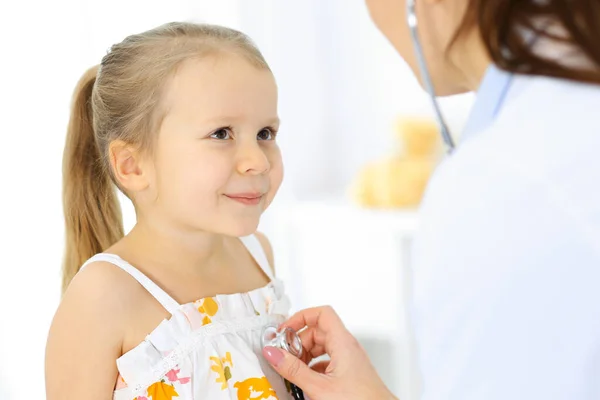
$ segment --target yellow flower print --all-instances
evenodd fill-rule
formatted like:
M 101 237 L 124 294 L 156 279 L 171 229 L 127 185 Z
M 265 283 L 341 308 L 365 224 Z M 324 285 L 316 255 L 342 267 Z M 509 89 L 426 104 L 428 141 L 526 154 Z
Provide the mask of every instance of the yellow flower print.
M 273 399 L 278 400 L 276 393 L 265 376 L 261 378 L 250 378 L 244 381 L 235 383 L 234 387 L 238 389 L 237 396 L 237 400 L 262 400 Z
M 200 306 L 198 306 L 198 311 L 204 316 L 203 321 L 203 325 L 210 324 L 212 321 L 210 317 L 212 317 L 217 314 L 218 309 L 218 305 L 216 301 L 211 297 L 209 297 L 202 300 Z
M 224 390 L 228 387 L 227 382 L 232 376 L 231 372 L 231 368 L 233 368 L 233 363 L 231 357 L 231 353 L 227 352 L 224 358 L 214 357 L 210 357 L 211 362 L 215 364 L 211 366 L 211 370 L 212 370 L 218 374 L 216 381 L 216 383 L 221 383 L 221 389 Z

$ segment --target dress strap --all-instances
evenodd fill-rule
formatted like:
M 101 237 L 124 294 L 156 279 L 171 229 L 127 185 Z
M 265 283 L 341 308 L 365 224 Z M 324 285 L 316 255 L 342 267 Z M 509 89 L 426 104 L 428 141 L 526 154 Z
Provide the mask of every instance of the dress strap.
M 180 307 L 178 303 L 154 282 L 140 271 L 127 262 L 116 255 L 107 253 L 99 253 L 89 259 L 81 268 L 82 271 L 88 264 L 95 262 L 108 262 L 120 268 L 129 274 L 147 290 L 170 314 L 174 314 Z
M 259 266 L 267 277 L 272 281 L 274 278 L 272 267 L 271 267 L 263 247 L 256 235 L 253 234 L 245 237 L 240 237 L 240 239 L 254 259 Z

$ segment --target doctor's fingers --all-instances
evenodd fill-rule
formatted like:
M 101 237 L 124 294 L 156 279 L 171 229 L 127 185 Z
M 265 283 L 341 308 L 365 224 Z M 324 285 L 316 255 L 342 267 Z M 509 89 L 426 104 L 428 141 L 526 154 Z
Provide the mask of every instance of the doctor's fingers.
M 330 371 L 327 370 L 331 361 L 329 360 L 322 360 L 310 366 L 311 369 L 316 372 L 322 374 L 326 374 Z
M 304 350 L 303 359 L 307 364 L 313 359 L 323 355 L 327 353 L 326 345 L 325 343 L 326 337 L 325 333 L 316 327 L 309 327 L 298 333 Z
M 349 334 L 342 321 L 332 307 L 328 306 L 322 306 L 299 311 L 280 326 L 285 327 L 290 327 L 295 331 L 299 331 L 306 327 L 316 327 L 325 333 L 326 337 L 329 337 L 330 335 L 337 336 L 341 334 L 343 336 Z

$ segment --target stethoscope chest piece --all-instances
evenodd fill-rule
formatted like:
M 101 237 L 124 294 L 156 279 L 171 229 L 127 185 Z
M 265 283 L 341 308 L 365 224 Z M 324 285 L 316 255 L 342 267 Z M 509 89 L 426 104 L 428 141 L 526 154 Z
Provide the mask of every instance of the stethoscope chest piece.
M 284 350 L 298 358 L 302 357 L 303 349 L 301 340 L 298 334 L 290 328 L 286 328 L 280 331 L 279 332 L 277 326 L 268 326 L 263 329 L 262 336 L 262 344 L 263 348 L 268 346 L 278 348 Z
M 268 325 L 263 330 L 261 340 L 262 347 L 273 347 L 284 350 L 298 358 L 302 357 L 303 352 L 303 348 L 301 340 L 298 334 L 290 328 L 284 328 L 283 330 L 279 331 L 277 326 Z M 295 400 L 304 400 L 305 398 L 302 389 L 291 383 L 286 381 L 290 393 Z

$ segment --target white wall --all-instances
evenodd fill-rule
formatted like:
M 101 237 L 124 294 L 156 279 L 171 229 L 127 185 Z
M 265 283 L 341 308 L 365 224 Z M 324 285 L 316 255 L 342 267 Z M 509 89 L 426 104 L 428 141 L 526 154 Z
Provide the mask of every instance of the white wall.
M 43 398 L 43 357 L 47 330 L 59 298 L 59 272 L 63 242 L 61 199 L 61 161 L 71 93 L 84 69 L 98 62 L 110 45 L 127 35 L 171 20 L 190 19 L 225 24 L 245 31 L 255 38 L 271 64 L 280 86 L 282 127 L 281 142 L 287 166 L 287 178 L 275 207 L 297 200 L 314 199 L 327 194 L 341 193 L 362 163 L 387 151 L 391 145 L 391 122 L 400 113 L 429 113 L 429 104 L 405 66 L 370 22 L 363 1 L 275 0 L 179 0 L 166 2 L 157 0 L 106 0 L 101 2 L 86 0 L 4 0 L 0 6 L 0 34 L 2 49 L 0 57 L 0 133 L 3 145 L 0 160 L 0 223 L 2 266 L 0 287 L 0 399 Z M 444 101 L 453 127 L 460 128 L 470 104 L 469 96 Z M 125 204 L 125 222 L 130 227 L 134 219 L 131 206 Z M 268 213 L 262 228 L 274 233 L 274 227 Z

